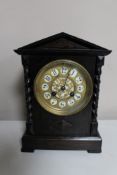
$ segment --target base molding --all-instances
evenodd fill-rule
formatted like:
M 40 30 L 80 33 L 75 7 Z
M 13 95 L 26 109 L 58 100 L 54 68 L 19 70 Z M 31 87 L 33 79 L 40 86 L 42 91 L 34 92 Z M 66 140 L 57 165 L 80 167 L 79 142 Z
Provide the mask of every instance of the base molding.
M 32 152 L 36 149 L 40 149 L 57 150 L 86 150 L 90 153 L 100 153 L 101 151 L 102 140 L 99 134 L 98 135 L 93 137 L 94 136 L 86 137 L 43 137 L 31 135 L 24 134 L 24 136 L 22 138 L 22 146 L 21 151 L 24 152 Z

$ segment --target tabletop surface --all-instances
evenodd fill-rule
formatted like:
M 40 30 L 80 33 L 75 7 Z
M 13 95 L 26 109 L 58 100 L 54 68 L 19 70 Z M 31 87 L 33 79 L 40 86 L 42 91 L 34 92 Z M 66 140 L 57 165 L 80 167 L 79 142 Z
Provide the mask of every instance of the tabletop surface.
M 20 150 L 21 145 L 20 140 L 23 133 L 24 132 L 25 122 L 19 121 L 0 121 L 0 175 L 56 175 L 103 175 L 101 174 L 110 175 L 117 175 L 117 120 L 100 120 L 99 123 L 99 130 L 103 140 L 102 153 L 96 154 L 92 153 L 88 153 L 85 151 L 67 151 L 41 150 L 37 150 L 33 153 L 21 153 Z

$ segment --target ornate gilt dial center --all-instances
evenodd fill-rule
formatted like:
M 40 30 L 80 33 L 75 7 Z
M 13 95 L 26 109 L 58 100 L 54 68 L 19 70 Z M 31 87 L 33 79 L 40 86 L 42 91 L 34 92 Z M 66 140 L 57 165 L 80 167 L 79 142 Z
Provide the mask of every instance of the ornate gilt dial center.
M 58 60 L 49 63 L 40 70 L 35 79 L 34 86 L 34 90 L 37 101 L 42 107 L 48 111 L 57 115 L 70 115 L 80 111 L 81 110 L 87 105 L 91 97 L 92 93 L 92 81 L 90 76 L 86 69 L 79 64 L 75 62 L 66 60 Z
M 69 78 L 61 77 L 57 77 L 59 78 L 55 79 L 52 85 L 52 91 L 56 92 L 56 97 L 60 99 L 65 99 L 70 97 L 70 93 L 74 91 L 75 87 L 74 89 L 74 84 Z

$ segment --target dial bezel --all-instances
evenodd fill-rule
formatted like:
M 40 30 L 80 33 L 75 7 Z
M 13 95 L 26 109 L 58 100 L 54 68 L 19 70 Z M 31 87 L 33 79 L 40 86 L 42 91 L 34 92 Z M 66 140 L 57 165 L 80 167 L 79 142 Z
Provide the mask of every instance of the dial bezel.
M 47 64 L 40 69 L 36 76 L 34 80 L 34 95 L 38 103 L 46 110 L 51 113 L 56 115 L 57 116 L 69 116 L 79 112 L 85 108 L 89 102 L 92 96 L 93 92 L 93 84 L 92 79 L 89 73 L 83 66 L 76 62 L 75 61 L 63 59 L 64 60 L 59 60 L 53 61 Z M 47 71 L 49 69 L 53 68 L 55 65 L 55 67 L 59 65 L 62 64 L 66 64 L 70 66 L 71 65 L 79 69 L 80 73 L 82 74 L 84 79 L 85 79 L 87 87 L 86 85 L 86 91 L 85 96 L 82 101 L 81 101 L 77 107 L 78 108 L 74 107 L 69 107 L 69 110 L 65 110 L 59 109 L 53 106 L 48 104 L 47 102 L 46 104 L 44 97 L 43 97 L 39 94 L 43 93 L 41 89 L 40 88 L 40 93 L 37 94 L 36 89 L 37 80 L 41 80 L 42 76 L 46 70 Z

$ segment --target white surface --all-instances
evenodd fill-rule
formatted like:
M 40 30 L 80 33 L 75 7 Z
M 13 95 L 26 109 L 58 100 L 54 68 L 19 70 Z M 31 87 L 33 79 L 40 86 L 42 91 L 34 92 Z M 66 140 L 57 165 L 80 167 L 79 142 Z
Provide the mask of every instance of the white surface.
M 0 120 L 21 120 L 23 117 L 23 106 L 24 102 L 23 95 L 23 70 L 21 64 L 20 56 L 16 55 L 12 50 L 17 48 L 56 33 L 61 32 L 67 32 L 78 37 L 85 39 L 113 50 L 113 53 L 106 58 L 105 65 L 103 71 L 101 89 L 99 109 L 99 117 L 102 119 L 117 119 L 116 95 L 115 95 L 117 84 L 117 79 L 115 76 L 117 73 L 117 27 L 117 1 L 115 0 L 51 0 L 0 0 Z
M 116 175 L 117 173 L 117 121 L 113 121 L 109 120 L 111 121 L 100 121 L 99 125 L 99 129 L 102 137 L 103 139 L 103 152 L 100 154 L 90 154 L 85 151 L 59 151 L 37 150 L 33 153 L 21 153 L 20 150 L 20 144 L 19 142 L 22 135 L 23 134 L 24 124 L 25 123 L 16 121 L 18 122 L 12 121 L 14 122 L 1 121 L 0 124 L 0 175 Z

